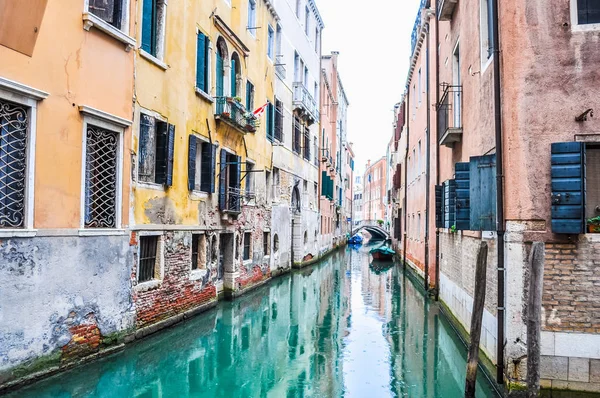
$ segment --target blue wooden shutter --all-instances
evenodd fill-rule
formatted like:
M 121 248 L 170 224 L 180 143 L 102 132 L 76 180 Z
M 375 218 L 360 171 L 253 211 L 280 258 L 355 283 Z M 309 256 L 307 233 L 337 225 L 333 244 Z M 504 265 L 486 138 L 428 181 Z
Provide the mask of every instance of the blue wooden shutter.
M 212 152 L 212 145 L 207 143 L 197 142 L 200 147 L 196 149 L 201 151 L 200 178 L 200 190 L 204 192 L 210 192 L 211 182 L 211 178 L 214 186 L 214 169 L 212 169 L 213 174 L 211 174 Z
M 461 163 L 456 163 L 455 168 L 456 195 L 455 210 L 455 224 L 457 230 L 470 230 L 470 183 L 469 181 L 470 177 L 469 172 L 470 166 L 468 162 L 463 162 Z
M 226 176 L 227 170 L 227 152 L 222 148 L 220 152 L 219 175 L 219 210 L 225 210 L 226 208 L 227 186 L 226 188 L 227 174 Z
M 216 60 L 216 96 L 219 97 L 223 97 L 224 91 L 224 81 L 223 83 L 224 75 L 224 70 L 223 59 L 220 53 L 218 52 L 217 51 Z
M 267 139 L 271 141 L 273 140 L 274 125 L 273 124 L 274 115 L 273 114 L 274 108 L 272 103 L 271 102 L 267 102 L 267 108 L 266 123 L 266 127 Z
M 443 224 L 444 228 L 450 228 L 456 224 L 456 187 L 457 185 L 455 180 L 448 180 L 443 183 Z
M 470 229 L 477 231 L 497 231 L 496 216 L 496 154 L 470 158 Z
M 141 49 L 153 55 L 155 55 L 155 20 L 155 0 L 143 0 L 142 30 L 142 40 Z
M 197 47 L 196 70 L 196 87 L 205 92 L 207 92 L 206 81 L 206 49 L 207 45 L 206 36 L 198 31 L 197 40 Z
M 155 183 L 160 184 L 166 184 L 167 178 L 168 140 L 168 123 L 157 120 L 155 121 L 156 135 L 156 143 L 155 166 Z
M 236 80 L 236 61 L 232 57 L 231 62 L 231 97 L 236 97 L 237 93 Z
M 173 170 L 174 156 L 175 134 L 175 126 L 169 123 L 168 128 L 167 153 L 166 158 L 166 180 L 165 185 L 169 187 L 172 186 L 173 180 Z
M 197 140 L 193 134 L 189 136 L 188 161 L 188 189 L 191 191 L 195 189 L 196 169 Z
M 552 233 L 577 234 L 585 233 L 585 175 L 584 171 L 585 157 L 585 145 L 580 142 L 568 142 L 564 143 L 552 143 L 551 148 L 551 188 L 552 192 L 551 201 L 551 215 Z
M 435 224 L 436 228 L 443 228 L 444 224 L 443 223 L 443 187 L 440 185 L 435 185 Z

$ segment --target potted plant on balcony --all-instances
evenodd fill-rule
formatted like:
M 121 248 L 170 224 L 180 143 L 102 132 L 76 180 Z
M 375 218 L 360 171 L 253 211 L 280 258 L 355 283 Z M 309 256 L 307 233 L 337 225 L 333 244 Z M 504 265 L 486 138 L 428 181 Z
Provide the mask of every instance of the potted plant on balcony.
M 586 223 L 587 225 L 587 229 L 589 233 L 600 233 L 600 216 L 598 216 L 587 219 Z

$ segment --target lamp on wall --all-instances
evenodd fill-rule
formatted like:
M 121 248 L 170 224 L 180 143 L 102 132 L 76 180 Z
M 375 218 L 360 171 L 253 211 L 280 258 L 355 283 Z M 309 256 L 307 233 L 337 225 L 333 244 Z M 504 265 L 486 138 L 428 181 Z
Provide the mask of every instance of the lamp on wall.
M 575 118 L 575 121 L 579 122 L 583 122 L 588 120 L 588 113 L 590 118 L 593 117 L 593 109 L 591 108 L 589 109 L 588 109 L 584 112 Z

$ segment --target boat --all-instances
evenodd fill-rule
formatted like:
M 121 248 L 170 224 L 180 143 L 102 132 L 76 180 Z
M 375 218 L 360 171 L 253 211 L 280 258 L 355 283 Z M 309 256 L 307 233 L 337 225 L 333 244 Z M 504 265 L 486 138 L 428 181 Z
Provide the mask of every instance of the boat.
M 385 261 L 389 261 L 393 260 L 394 255 L 396 254 L 394 250 L 389 247 L 385 245 L 381 245 L 381 246 L 371 249 L 370 252 L 374 260 Z
M 363 243 L 363 238 L 361 235 L 357 234 L 353 236 L 348 240 L 349 245 L 350 244 L 352 244 L 359 245 Z

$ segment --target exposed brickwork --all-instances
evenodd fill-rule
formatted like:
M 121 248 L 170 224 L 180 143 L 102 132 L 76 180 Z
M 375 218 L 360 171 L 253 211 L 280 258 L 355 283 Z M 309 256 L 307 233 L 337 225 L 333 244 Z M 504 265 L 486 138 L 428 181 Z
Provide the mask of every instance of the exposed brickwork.
M 97 351 L 101 342 L 102 336 L 98 327 L 94 314 L 90 313 L 86 317 L 81 323 L 70 327 L 69 331 L 72 335 L 71 339 L 68 344 L 62 347 L 62 361 L 68 361 L 86 356 Z M 67 319 L 67 322 L 72 318 L 71 317 Z
M 164 236 L 164 277 L 155 288 L 144 290 L 134 289 L 134 300 L 136 308 L 136 326 L 140 328 L 160 321 L 201 305 L 216 298 L 216 290 L 210 268 L 206 277 L 196 280 L 191 280 L 191 233 L 183 232 L 167 232 Z M 138 266 L 133 266 L 132 279 L 137 286 L 136 270 Z
M 600 333 L 600 242 L 590 242 L 584 237 L 577 243 L 546 243 L 546 250 L 544 275 L 543 308 L 543 329 L 551 331 Z

